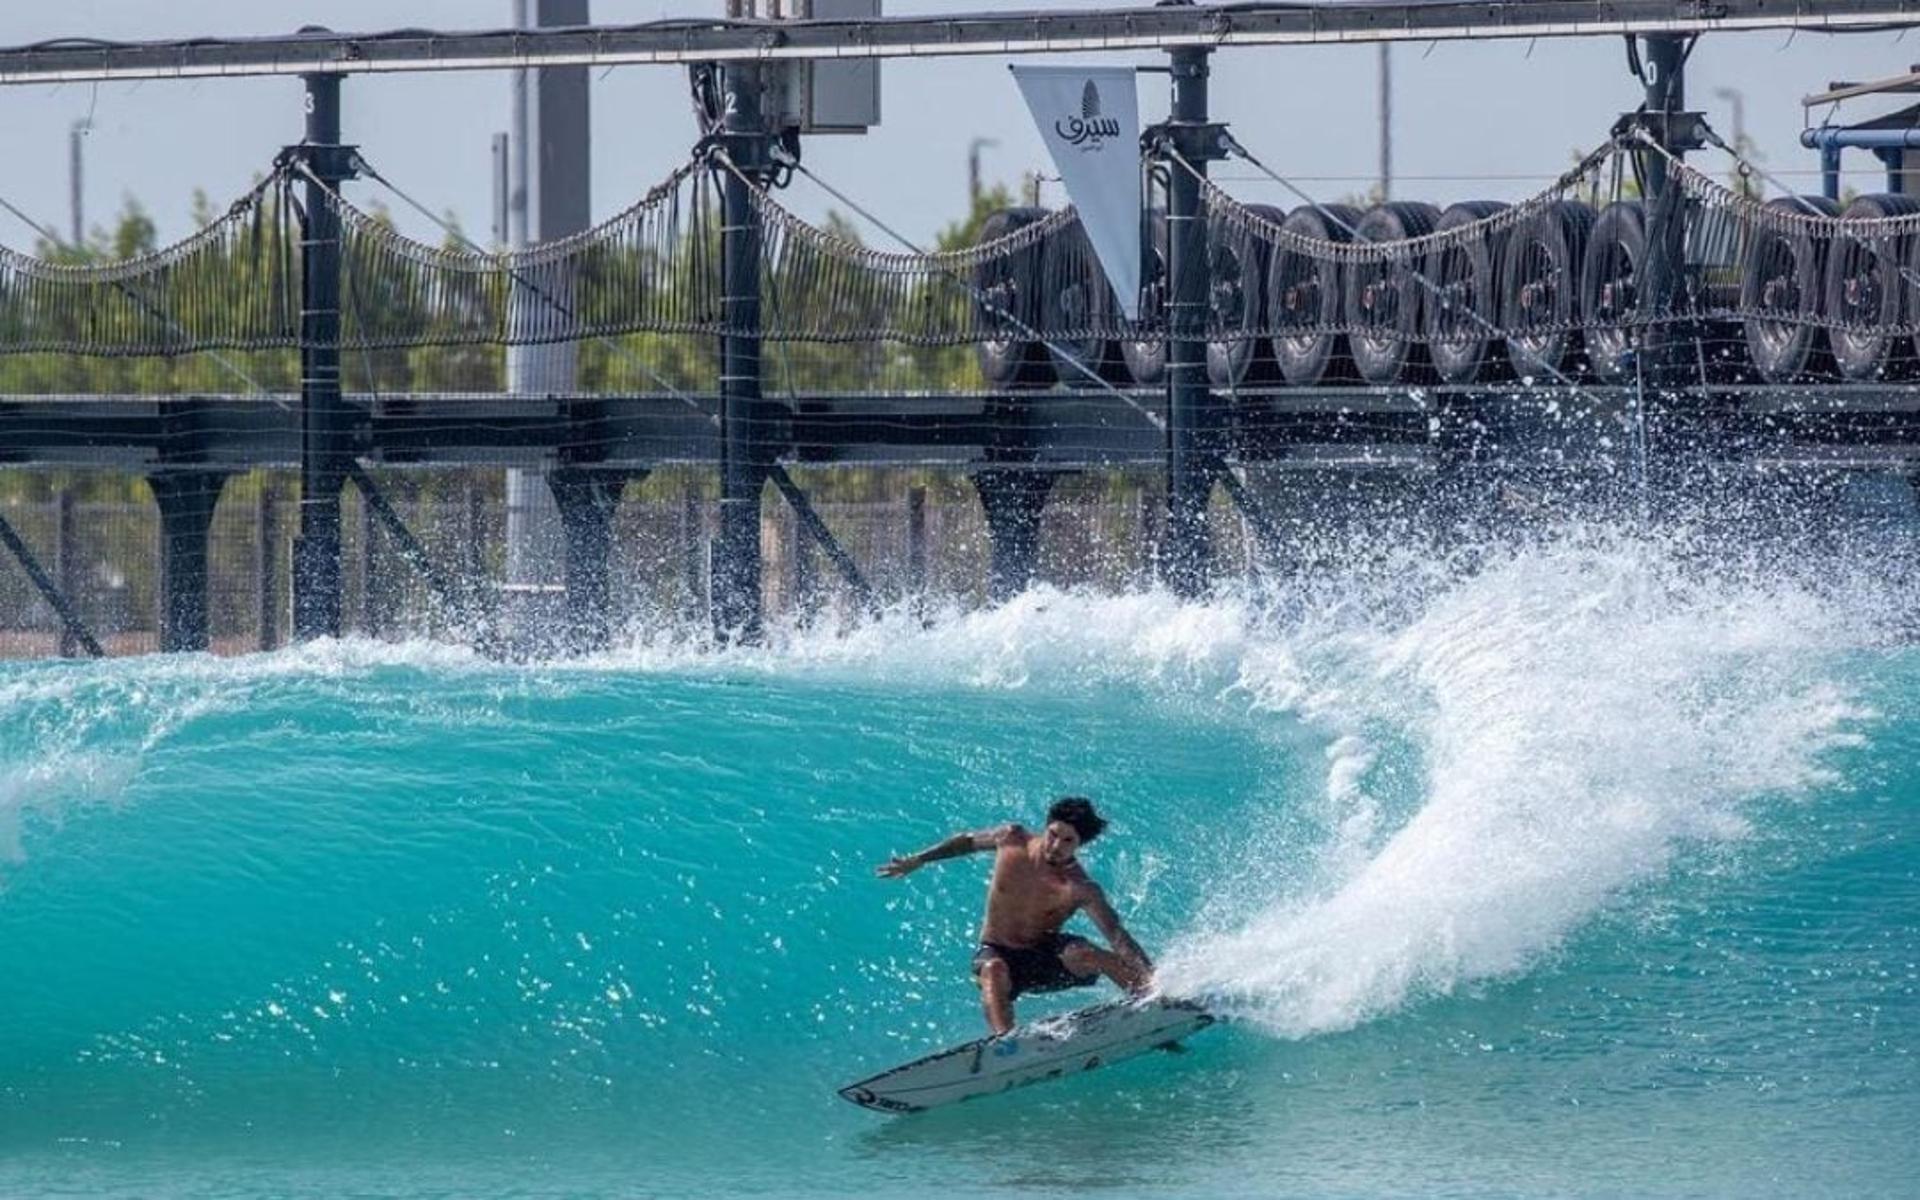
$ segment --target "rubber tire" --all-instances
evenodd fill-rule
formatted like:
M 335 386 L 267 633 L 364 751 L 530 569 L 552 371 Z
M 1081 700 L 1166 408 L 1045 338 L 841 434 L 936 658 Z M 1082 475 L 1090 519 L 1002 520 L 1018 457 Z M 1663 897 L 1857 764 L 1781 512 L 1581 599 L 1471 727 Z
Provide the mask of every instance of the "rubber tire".
M 1345 334 L 1332 331 L 1344 322 L 1342 274 L 1338 263 L 1293 252 L 1278 244 L 1271 249 L 1265 290 L 1269 328 L 1279 329 L 1285 321 L 1312 331 L 1293 335 L 1277 334 L 1270 338 L 1271 352 L 1284 381 L 1295 386 L 1314 386 L 1350 377 Z M 1341 244 L 1351 240 L 1348 230 L 1358 226 L 1363 214 L 1351 206 L 1333 204 L 1296 208 L 1281 225 L 1288 233 Z
M 1140 305 L 1140 325 L 1159 336 L 1146 339 L 1121 341 L 1120 350 L 1129 378 L 1138 385 L 1159 385 L 1165 380 L 1168 351 L 1166 338 L 1168 311 L 1167 265 L 1170 261 L 1168 224 L 1164 212 L 1156 209 L 1149 212 L 1143 244 Z
M 1055 378 L 1044 344 L 1019 329 L 1013 322 L 983 312 L 982 323 L 1007 335 L 1003 338 L 976 343 L 976 357 L 983 380 L 990 389 L 1045 386 Z M 1043 245 L 1038 244 L 975 270 L 974 287 L 992 298 L 1029 329 L 1037 328 L 1040 320 L 1038 296 Z M 978 242 L 988 242 L 1008 235 L 1047 217 L 1047 210 L 1033 206 L 997 210 L 982 223 Z
M 1117 341 L 1105 331 L 1117 330 L 1123 318 L 1110 285 L 1082 225 L 1074 223 L 1047 241 L 1043 256 L 1040 329 L 1050 341 L 1046 348 L 1062 387 L 1097 387 L 1074 359 L 1106 381 L 1124 379 Z
M 1572 201 L 1555 201 L 1511 233 L 1502 269 L 1501 324 L 1508 333 L 1507 352 L 1515 372 L 1524 379 L 1541 374 L 1575 374 L 1581 339 L 1574 326 L 1579 316 L 1579 275 L 1596 215 L 1589 205 Z M 1541 332 L 1525 332 L 1536 314 L 1544 309 L 1546 318 Z M 1538 298 L 1544 289 L 1548 299 L 1543 306 Z
M 1419 381 L 1430 373 L 1421 320 L 1427 286 L 1416 277 L 1425 267 L 1425 249 L 1416 251 L 1403 261 L 1349 265 L 1344 298 L 1351 351 L 1356 370 L 1363 381 L 1377 385 Z M 1415 202 L 1389 202 L 1372 209 L 1358 226 L 1358 241 L 1395 242 L 1431 235 L 1442 213 L 1433 205 Z M 1379 303 L 1392 305 L 1384 321 L 1377 316 Z M 1378 336 L 1361 331 L 1379 330 Z
M 1581 317 L 1589 367 L 1596 378 L 1609 383 L 1624 380 L 1634 372 L 1633 347 L 1630 328 L 1619 320 L 1619 314 L 1637 315 L 1639 305 L 1639 285 L 1647 254 L 1646 211 L 1641 200 L 1622 200 L 1607 205 L 1598 215 L 1588 241 L 1581 273 Z
M 1211 327 L 1218 333 L 1240 330 L 1242 336 L 1210 339 L 1206 352 L 1209 382 L 1216 387 L 1234 388 L 1252 379 L 1271 377 L 1272 367 L 1266 340 L 1252 335 L 1263 327 L 1266 313 L 1266 281 L 1271 246 L 1250 230 L 1230 231 L 1216 220 L 1209 229 L 1209 308 Z M 1247 211 L 1277 226 L 1285 222 L 1285 212 L 1267 204 L 1246 205 Z
M 1504 366 L 1504 346 L 1491 328 L 1499 325 L 1500 268 L 1503 233 L 1479 237 L 1461 246 L 1435 246 L 1422 270 L 1439 292 L 1427 291 L 1423 317 L 1429 359 L 1440 382 L 1448 384 L 1470 384 L 1498 375 Z M 1434 232 L 1443 233 L 1482 221 L 1508 208 L 1505 202 L 1478 200 L 1455 203 L 1443 212 Z M 1466 317 L 1457 322 L 1451 316 L 1456 299 L 1464 300 L 1466 310 L 1478 314 L 1478 321 Z
M 1848 381 L 1866 381 L 1902 373 L 1912 361 L 1908 341 L 1888 332 L 1912 306 L 1902 274 L 1911 253 L 1911 236 L 1894 238 L 1882 257 L 1872 247 L 1837 233 L 1828 255 L 1824 314 L 1830 322 L 1828 342 L 1839 374 Z M 1841 214 L 1842 222 L 1892 218 L 1920 212 L 1920 199 L 1901 195 L 1883 194 L 1858 197 Z M 1871 322 L 1855 330 L 1841 327 L 1864 316 Z M 1869 284 L 1873 291 L 1862 298 L 1861 294 Z
M 1771 299 L 1790 286 L 1795 296 L 1786 320 L 1775 321 L 1748 316 L 1742 324 L 1749 361 L 1762 380 L 1777 384 L 1790 383 L 1831 370 L 1832 361 L 1819 323 L 1825 306 L 1827 246 L 1821 239 L 1763 228 L 1756 230 L 1743 265 L 1739 309 L 1746 314 L 1779 308 Z M 1781 197 L 1768 202 L 1766 207 L 1804 216 L 1810 208 L 1829 218 L 1839 216 L 1839 204 L 1820 195 L 1799 198 Z

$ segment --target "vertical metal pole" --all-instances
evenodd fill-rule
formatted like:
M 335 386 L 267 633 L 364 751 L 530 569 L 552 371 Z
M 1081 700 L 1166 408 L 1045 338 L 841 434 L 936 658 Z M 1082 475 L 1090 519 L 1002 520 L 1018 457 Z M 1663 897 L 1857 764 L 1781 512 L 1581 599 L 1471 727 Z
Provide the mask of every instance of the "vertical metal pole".
M 491 153 L 493 196 L 492 237 L 495 247 L 507 247 L 512 241 L 510 226 L 511 197 L 510 138 L 506 132 L 497 132 L 492 136 Z
M 1136 539 L 1140 549 L 1141 557 L 1139 577 L 1149 581 L 1155 577 L 1160 537 L 1157 517 L 1159 508 L 1149 487 L 1142 486 L 1137 499 Z
M 925 592 L 927 573 L 926 530 L 926 490 L 924 486 L 915 485 L 909 488 L 907 495 L 906 541 L 906 591 L 911 596 L 919 596 Z
M 1647 195 L 1647 261 L 1643 270 L 1646 311 L 1660 319 L 1670 314 L 1679 291 L 1684 267 L 1684 216 L 1679 195 L 1670 192 L 1668 163 L 1662 154 L 1645 154 Z M 1684 80 L 1682 71 L 1683 39 L 1677 35 L 1653 35 L 1646 37 L 1646 107 L 1649 113 L 1665 115 L 1669 121 L 1685 109 Z M 1657 322 L 1649 327 L 1647 351 L 1651 356 L 1657 382 L 1667 382 L 1660 377 L 1675 339 L 1669 327 Z M 1670 128 L 1661 126 L 1670 152 L 1680 154 Z
M 484 589 L 486 577 L 486 564 L 484 506 L 485 501 L 480 488 L 469 478 L 465 481 L 463 492 L 462 529 L 467 552 L 466 570 L 469 577 L 470 590 L 476 594 Z
M 1695 407 L 1679 404 L 1680 389 L 1696 378 L 1690 368 L 1695 357 L 1687 341 L 1696 334 L 1675 319 L 1685 273 L 1685 203 L 1662 154 L 1644 154 L 1645 171 L 1646 256 L 1641 271 L 1641 310 L 1647 317 L 1640 350 L 1647 384 L 1641 416 L 1645 483 L 1669 501 L 1685 493 L 1700 459 L 1700 439 L 1706 431 L 1694 423 L 1701 415 Z M 1645 110 L 1662 122 L 1655 128 L 1667 151 L 1677 156 L 1683 148 L 1675 120 L 1686 109 L 1682 69 L 1684 40 L 1679 35 L 1649 35 L 1645 43 Z
M 1205 223 L 1200 212 L 1200 180 L 1182 166 L 1170 172 L 1168 222 L 1169 229 L 1167 535 L 1163 564 L 1166 583 L 1179 596 L 1192 598 L 1205 593 L 1211 582 L 1211 545 L 1208 510 L 1213 478 L 1214 416 L 1205 364 L 1208 273 Z M 1172 99 L 1170 124 L 1185 156 L 1197 171 L 1205 172 L 1207 155 L 1194 153 L 1190 131 L 1208 122 L 1208 49 L 1181 46 L 1172 50 Z
M 384 585 L 377 549 L 380 531 L 374 508 L 363 495 L 359 500 L 360 526 L 358 533 L 357 569 L 360 577 L 361 615 L 359 635 L 377 639 L 383 634 L 384 604 L 381 592 Z
M 341 634 L 341 492 L 345 478 L 344 459 L 350 452 L 350 427 L 342 396 L 339 355 L 340 230 L 326 193 L 344 178 L 338 152 L 327 152 L 340 145 L 340 76 L 329 74 L 305 75 L 306 145 L 320 149 L 309 162 L 319 182 L 309 181 L 306 189 L 301 327 L 302 443 L 299 531 L 294 544 L 293 580 L 294 637 L 303 640 Z
M 1838 203 L 1840 197 L 1841 148 L 1838 144 L 1828 143 L 1821 147 L 1821 167 L 1824 198 Z
M 276 647 L 279 641 L 278 574 L 277 552 L 278 540 L 277 488 L 269 482 L 262 485 L 258 494 L 255 521 L 257 584 L 257 629 L 259 650 L 270 650 Z
M 698 490 L 692 482 L 688 480 L 683 489 L 679 528 L 685 603 L 682 612 L 688 621 L 695 620 L 705 606 L 703 596 L 702 573 L 704 530 Z
M 75 122 L 70 130 L 70 214 L 71 228 L 69 244 L 76 249 L 84 246 L 84 200 L 83 179 L 84 157 L 84 138 L 91 128 L 90 122 L 83 119 Z
M 1646 36 L 1646 69 L 1645 98 L 1648 111 L 1655 113 L 1677 113 L 1685 108 L 1684 81 L 1681 66 L 1684 46 L 1682 36 L 1669 34 Z M 1664 191 L 1668 175 L 1665 159 L 1656 155 L 1649 158 L 1646 172 L 1649 198 L 1657 198 Z
M 510 129 L 508 141 L 510 179 L 507 200 L 506 244 L 516 247 L 524 245 L 530 240 L 530 176 L 529 160 L 531 101 L 530 94 L 531 72 L 526 67 L 512 71 Z M 512 0 L 512 28 L 522 29 L 530 26 L 529 0 Z
M 716 632 L 724 640 L 759 641 L 762 629 L 760 501 L 767 475 L 761 383 L 760 302 L 760 232 L 746 184 L 732 172 L 723 172 L 722 268 L 724 274 L 722 310 L 726 331 L 722 338 L 720 535 L 713 569 L 711 609 Z M 761 109 L 762 77 L 757 65 L 730 63 L 723 72 L 726 98 L 724 128 L 737 165 L 757 162 L 764 150 L 748 149 L 765 138 Z
M 70 489 L 63 487 L 56 498 L 55 545 L 54 575 L 60 592 L 70 604 L 77 602 L 80 567 L 75 539 L 73 494 Z M 73 657 L 79 653 L 79 641 L 72 628 L 62 621 L 59 642 L 59 654 L 63 657 Z
M 1382 202 L 1391 200 L 1393 195 L 1392 140 L 1392 107 L 1391 44 L 1383 42 L 1378 45 L 1379 127 L 1379 183 Z

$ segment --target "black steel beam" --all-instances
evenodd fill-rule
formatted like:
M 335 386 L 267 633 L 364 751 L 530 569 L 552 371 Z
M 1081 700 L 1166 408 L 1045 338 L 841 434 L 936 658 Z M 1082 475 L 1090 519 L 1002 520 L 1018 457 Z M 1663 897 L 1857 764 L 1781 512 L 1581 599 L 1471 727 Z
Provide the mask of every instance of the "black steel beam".
M 1020 54 L 1209 47 L 1706 32 L 1718 30 L 1853 30 L 1920 25 L 1920 0 L 1404 0 L 1397 2 L 1309 2 L 1103 8 L 1083 11 L 1005 11 L 850 20 L 777 21 L 674 18 L 638 24 L 543 30 L 320 32 L 271 37 L 203 38 L 132 42 L 67 37 L 0 51 L 0 85 L 135 79 L 502 69 L 796 58 L 874 58 Z
M 104 651 L 70 602 L 40 564 L 30 549 L 5 519 L 4 515 L 0 515 L 0 543 L 10 551 L 36 588 L 61 619 L 66 635 L 79 642 L 92 657 L 103 657 Z
M 855 561 L 834 536 L 812 505 L 810 500 L 782 466 L 775 464 L 769 472 L 769 478 L 788 502 L 802 528 L 827 557 L 861 606 L 870 615 L 878 614 L 880 607 L 877 595 L 861 573 Z
M 458 579 L 440 566 L 392 507 L 383 492 L 358 463 L 348 463 L 347 476 L 354 484 L 362 499 L 396 545 L 400 557 L 422 577 L 444 612 L 455 618 L 472 617 Z
M 1515 384 L 1399 389 L 1363 386 L 1238 388 L 1232 454 L 1240 462 L 1293 457 L 1308 443 L 1395 454 L 1408 446 L 1453 445 L 1472 452 L 1578 443 L 1586 426 L 1606 423 L 1622 445 L 1636 394 L 1630 386 L 1526 387 Z M 353 457 L 390 466 L 564 466 L 577 433 L 563 419 L 573 399 L 419 393 L 345 397 L 354 430 Z M 947 395 L 808 395 L 796 397 L 791 439 L 781 442 L 780 460 L 794 464 L 966 466 L 1000 458 L 1009 397 L 984 392 Z M 0 399 L 0 468 L 66 467 L 146 471 L 181 461 L 165 454 L 176 401 L 139 394 Z M 1723 423 L 1787 436 L 1885 443 L 1899 453 L 1912 453 L 1920 418 L 1920 385 L 1733 385 L 1676 389 L 1678 406 L 1712 410 Z M 1052 389 L 1020 394 L 1023 463 L 1055 468 L 1149 467 L 1165 460 L 1164 392 Z M 721 451 L 708 397 L 642 396 L 598 397 L 605 439 L 597 466 L 633 470 L 678 463 L 715 463 Z M 300 413 L 286 397 L 197 396 L 197 464 L 228 470 L 298 466 Z

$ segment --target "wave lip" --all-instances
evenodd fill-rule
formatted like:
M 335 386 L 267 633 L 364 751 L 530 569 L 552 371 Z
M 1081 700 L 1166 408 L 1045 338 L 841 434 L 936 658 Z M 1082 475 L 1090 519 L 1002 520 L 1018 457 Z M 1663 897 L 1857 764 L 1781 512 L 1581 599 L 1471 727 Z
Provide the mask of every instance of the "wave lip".
M 1757 799 L 1800 794 L 1833 781 L 1822 760 L 1872 715 L 1851 700 L 1835 658 L 1875 637 L 1867 621 L 1780 579 L 1698 576 L 1649 543 L 1581 539 L 1512 554 L 1446 590 L 1402 627 L 1350 629 L 1295 651 L 1314 683 L 1281 689 L 1338 736 L 1326 782 L 1330 832 L 1319 863 L 1344 865 L 1306 888 L 1279 878 L 1244 886 L 1236 917 L 1187 938 L 1161 972 L 1170 993 L 1197 995 L 1286 1037 L 1350 1028 L 1421 997 L 1528 970 L 1622 893 L 1665 875 L 1683 849 L 1742 837 Z M 1410 743 L 1420 763 L 1407 817 L 1384 831 L 1378 814 L 1396 798 L 1376 770 L 1365 730 L 1386 728 Z

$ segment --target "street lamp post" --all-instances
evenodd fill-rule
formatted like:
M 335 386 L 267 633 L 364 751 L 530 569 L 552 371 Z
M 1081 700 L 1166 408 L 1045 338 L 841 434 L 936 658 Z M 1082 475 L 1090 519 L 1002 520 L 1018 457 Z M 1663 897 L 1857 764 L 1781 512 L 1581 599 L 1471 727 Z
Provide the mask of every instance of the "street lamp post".
M 993 147 L 999 144 L 996 139 L 984 138 L 973 138 L 969 145 L 968 158 L 969 184 L 969 199 L 970 207 L 977 206 L 982 193 L 980 163 L 980 152 L 982 148 Z
M 1732 144 L 1737 152 L 1743 155 L 1751 154 L 1751 147 L 1746 136 L 1744 118 L 1744 96 L 1741 90 L 1730 87 L 1715 88 L 1714 96 L 1728 103 L 1732 114 Z M 1754 186 L 1746 176 L 1741 176 L 1737 187 L 1744 193 L 1749 192 Z

